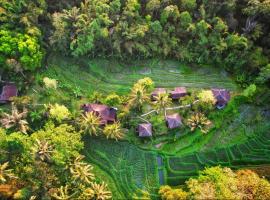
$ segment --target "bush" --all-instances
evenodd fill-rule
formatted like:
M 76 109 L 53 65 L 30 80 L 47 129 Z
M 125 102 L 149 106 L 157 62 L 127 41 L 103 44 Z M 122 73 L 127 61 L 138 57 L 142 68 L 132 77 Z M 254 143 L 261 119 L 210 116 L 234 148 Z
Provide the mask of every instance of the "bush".
M 71 114 L 68 109 L 64 105 L 60 105 L 56 103 L 57 104 L 47 106 L 49 107 L 49 117 L 55 120 L 60 123 L 61 122 L 64 120 L 69 118 Z
M 116 94 L 111 94 L 107 96 L 105 100 L 105 104 L 109 106 L 118 106 L 121 102 L 121 100 L 120 96 L 119 96 Z

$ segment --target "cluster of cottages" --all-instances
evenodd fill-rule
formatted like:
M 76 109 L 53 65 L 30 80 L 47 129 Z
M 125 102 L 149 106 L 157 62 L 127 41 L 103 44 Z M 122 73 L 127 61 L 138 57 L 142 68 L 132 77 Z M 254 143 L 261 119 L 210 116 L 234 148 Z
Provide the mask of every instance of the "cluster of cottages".
M 89 103 L 91 104 L 86 104 L 82 105 L 82 109 L 86 112 L 94 112 L 98 116 L 101 118 L 101 125 L 104 125 L 114 123 L 117 119 L 117 109 L 101 104 L 95 104 Z M 216 105 L 218 109 L 220 109 L 224 108 L 230 99 L 230 93 L 228 90 L 224 89 L 212 89 L 212 92 L 217 101 Z M 182 125 L 182 121 L 181 116 L 177 113 L 173 113 L 175 114 L 166 115 L 166 124 L 169 130 L 170 129 L 174 129 L 179 127 Z M 139 137 L 145 138 L 146 137 L 151 137 L 152 135 L 152 124 L 150 123 L 142 123 L 138 125 L 137 129 Z M 178 100 L 182 97 L 186 96 L 188 94 L 186 88 L 184 87 L 178 87 L 173 90 L 174 91 L 169 91 L 170 98 L 173 100 Z M 166 94 L 167 90 L 164 88 L 156 88 L 151 94 L 151 101 L 155 101 L 156 97 L 161 94 Z
M 111 124 L 117 121 L 117 109 L 106 105 L 100 104 L 95 104 L 91 103 L 82 105 L 82 110 L 85 112 L 94 112 L 98 116 L 99 116 L 101 120 L 100 124 L 102 125 Z M 216 99 L 216 108 L 220 109 L 224 108 L 230 99 L 230 92 L 225 89 L 211 89 L 213 94 Z M 5 103 L 9 102 L 11 97 L 17 96 L 18 92 L 16 85 L 9 83 L 2 86 L 1 89 L 0 99 L 0 103 Z M 168 129 L 172 129 L 182 126 L 182 121 L 181 116 L 177 113 L 173 113 L 175 114 L 166 115 L 166 124 Z M 138 125 L 137 129 L 139 137 L 152 137 L 152 123 L 142 123 Z M 173 100 L 178 100 L 182 97 L 186 96 L 188 94 L 185 87 L 176 87 L 175 89 L 169 92 L 170 98 Z M 154 101 L 158 95 L 167 93 L 167 90 L 164 88 L 156 88 L 151 94 L 151 100 Z

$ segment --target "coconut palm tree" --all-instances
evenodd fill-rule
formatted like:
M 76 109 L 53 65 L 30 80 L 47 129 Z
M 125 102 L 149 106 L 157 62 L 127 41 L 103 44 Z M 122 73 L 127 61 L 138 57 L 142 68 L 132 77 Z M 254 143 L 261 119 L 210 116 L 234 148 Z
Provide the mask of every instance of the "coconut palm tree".
M 172 101 L 168 94 L 159 94 L 159 95 L 155 97 L 155 101 L 153 102 L 154 106 L 157 111 L 161 111 L 165 113 L 166 106 L 167 107 L 169 107 L 172 103 Z
M 123 134 L 121 128 L 121 124 L 118 122 L 116 122 L 116 123 L 108 125 L 106 125 L 103 131 L 104 135 L 108 138 L 107 139 L 111 138 L 109 139 L 113 139 L 117 140 L 123 138 Z
M 86 113 L 81 115 L 81 117 L 78 121 L 78 123 L 80 127 L 80 129 L 86 133 L 89 133 L 91 135 L 98 135 L 100 131 L 100 122 L 101 120 L 99 116 L 98 116 L 93 112 L 88 112 Z
M 74 182 L 78 181 L 78 180 L 84 183 L 90 184 L 95 178 L 94 174 L 92 173 L 93 167 L 90 165 L 82 161 L 82 160 L 84 157 L 82 156 L 78 156 L 71 165 L 70 170 L 71 173 L 74 180 Z
M 28 122 L 24 119 L 27 117 L 28 111 L 24 106 L 23 110 L 20 114 L 17 108 L 13 103 L 12 106 L 11 114 L 5 113 L 2 114 L 2 119 L 1 117 L 0 122 L 4 128 L 8 129 L 14 127 L 23 133 L 25 133 L 26 135 L 28 128 L 29 130 Z
M 191 129 L 191 131 L 193 131 L 198 128 L 203 132 L 201 133 L 207 133 L 209 130 L 210 124 L 211 126 L 211 121 L 207 119 L 203 113 L 197 113 L 193 115 L 188 119 L 187 123 L 188 125 Z
M 142 107 L 144 103 L 148 102 L 149 100 L 149 96 L 145 88 L 143 87 L 145 86 L 137 85 L 133 87 L 131 93 L 129 97 L 129 107 L 131 107 L 135 108 L 139 110 L 141 110 Z
M 36 138 L 36 143 L 34 145 L 33 149 L 35 153 L 35 154 L 41 161 L 45 161 L 50 162 L 51 160 L 51 155 L 53 151 L 53 146 L 48 143 L 48 141 L 41 141 L 37 139 Z
M 71 194 L 69 194 L 69 188 L 66 184 L 66 186 L 62 186 L 59 188 L 58 188 L 54 191 L 53 191 L 51 195 L 54 199 L 59 200 L 67 200 L 74 199 L 74 197 L 76 194 L 76 192 Z
M 6 163 L 0 164 L 0 183 L 4 183 L 6 182 L 8 178 L 16 178 L 14 174 L 12 173 L 12 169 L 7 169 L 9 164 L 9 162 L 4 162 Z
M 88 199 L 103 200 L 111 199 L 112 198 L 112 194 L 111 193 L 107 188 L 107 183 L 106 185 L 103 181 L 101 184 L 95 183 L 91 183 L 91 187 L 84 190 L 83 195 L 84 196 Z

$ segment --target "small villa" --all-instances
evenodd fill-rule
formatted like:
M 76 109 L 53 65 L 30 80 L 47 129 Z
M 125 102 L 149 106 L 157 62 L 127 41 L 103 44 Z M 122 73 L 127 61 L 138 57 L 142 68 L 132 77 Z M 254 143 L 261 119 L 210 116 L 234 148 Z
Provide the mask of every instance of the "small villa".
M 14 97 L 18 95 L 18 91 L 16 85 L 12 84 L 6 84 L 8 85 L 4 85 L 2 88 L 2 90 L 0 96 L 0 103 L 5 103 L 9 102 L 11 97 Z
M 81 106 L 83 107 L 81 108 L 85 111 L 83 112 L 93 112 L 98 116 L 101 118 L 101 125 L 111 124 L 115 122 L 117 119 L 117 110 L 115 108 L 109 107 L 105 105 L 101 104 L 85 104 Z
M 219 109 L 223 109 L 226 106 L 230 99 L 230 92 L 228 90 L 224 89 L 213 89 L 211 90 L 213 94 L 217 101 L 216 103 L 216 107 Z
M 170 96 L 173 100 L 177 100 L 181 98 L 182 97 L 186 96 L 187 95 L 187 91 L 185 87 L 177 87 L 172 91 L 170 91 Z
M 151 100 L 153 101 L 157 98 L 155 97 L 159 97 L 157 96 L 161 94 L 166 94 L 166 89 L 164 88 L 156 88 L 151 94 Z
M 138 128 L 139 137 L 151 137 L 152 135 L 152 125 L 149 123 L 142 123 L 144 124 L 140 124 L 139 123 Z
M 171 129 L 177 128 L 181 126 L 182 125 L 182 121 L 180 115 L 178 113 L 174 113 L 176 114 L 168 115 L 166 117 L 166 123 L 168 128 Z

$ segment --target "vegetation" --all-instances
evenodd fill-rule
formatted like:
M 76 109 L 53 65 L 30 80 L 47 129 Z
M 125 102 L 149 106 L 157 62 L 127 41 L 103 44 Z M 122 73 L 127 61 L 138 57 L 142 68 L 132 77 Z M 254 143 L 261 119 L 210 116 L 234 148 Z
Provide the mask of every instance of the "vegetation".
M 162 186 L 159 191 L 159 193 L 163 199 L 244 199 L 248 198 L 253 199 L 268 199 L 270 195 L 270 185 L 268 181 L 263 178 L 261 178 L 255 173 L 250 170 L 240 170 L 235 172 L 228 168 L 222 168 L 218 166 L 218 167 L 207 168 L 199 173 L 198 178 L 191 178 L 186 182 L 187 192 L 180 189 L 173 189 L 168 186 Z
M 61 0 L 57 1 L 47 0 L 0 0 L 0 7 L 0 156 L 0 199 L 91 199 L 95 200 L 120 199 L 270 199 L 269 173 L 270 125 L 269 117 L 270 53 L 270 4 L 269 0 L 231 0 L 227 1 L 209 0 L 149 0 L 145 1 L 133 0 Z M 151 124 L 151 137 L 143 138 L 138 136 L 138 124 Z M 223 88 L 229 90 L 230 101 L 214 96 L 211 88 Z M 106 109 L 88 112 L 81 106 L 90 103 L 106 105 Z M 170 91 L 177 87 L 186 87 L 188 92 L 173 100 Z M 168 115 L 180 117 L 173 122 L 177 127 L 170 129 Z M 155 88 L 164 88 L 167 94 L 150 95 Z M 218 105 L 224 103 L 224 108 Z M 257 170 L 263 168 L 263 173 Z M 256 174 L 251 169 L 261 173 Z

